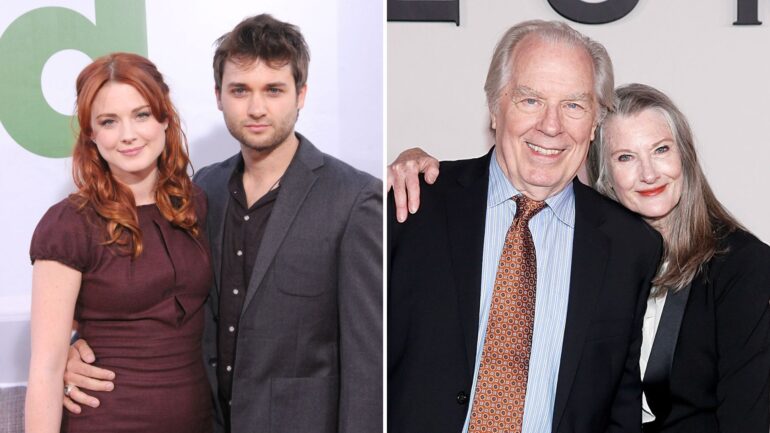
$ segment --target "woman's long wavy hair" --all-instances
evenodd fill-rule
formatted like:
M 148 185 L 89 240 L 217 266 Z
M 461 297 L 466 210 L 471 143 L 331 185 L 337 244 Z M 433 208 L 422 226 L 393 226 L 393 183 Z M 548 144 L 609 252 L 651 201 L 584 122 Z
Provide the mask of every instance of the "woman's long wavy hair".
M 165 134 L 165 146 L 157 161 L 158 175 L 155 190 L 156 205 L 165 219 L 196 237 L 200 234 L 193 199 L 193 186 L 188 174 L 189 161 L 186 138 L 181 128 L 179 116 L 170 99 L 168 87 L 154 64 L 144 57 L 129 53 L 113 53 L 96 59 L 80 73 L 76 82 L 76 100 L 79 131 L 73 152 L 73 177 L 77 190 L 70 198 L 81 209 L 90 208 L 106 221 L 106 236 L 105 245 L 115 244 L 134 257 L 140 256 L 143 247 L 135 200 L 131 191 L 128 187 L 115 179 L 106 161 L 99 153 L 92 139 L 93 129 L 91 123 L 92 107 L 95 97 L 105 84 L 112 82 L 132 85 L 147 102 L 157 122 L 169 122 Z
M 613 139 L 604 131 L 613 118 L 634 116 L 646 110 L 655 110 L 665 118 L 678 148 L 681 160 L 683 181 L 681 197 L 678 204 L 666 219 L 667 230 L 665 234 L 663 263 L 653 283 L 655 287 L 654 295 L 662 294 L 668 289 L 679 290 L 688 285 L 707 262 L 716 254 L 725 253 L 719 247 L 719 240 L 734 230 L 744 229 L 716 198 L 705 177 L 698 161 L 693 135 L 687 119 L 675 105 L 663 92 L 644 84 L 629 84 L 616 89 L 616 109 L 608 115 L 599 131 L 589 153 L 588 164 L 589 178 L 599 192 L 617 201 L 610 169 L 610 154 L 608 143 Z

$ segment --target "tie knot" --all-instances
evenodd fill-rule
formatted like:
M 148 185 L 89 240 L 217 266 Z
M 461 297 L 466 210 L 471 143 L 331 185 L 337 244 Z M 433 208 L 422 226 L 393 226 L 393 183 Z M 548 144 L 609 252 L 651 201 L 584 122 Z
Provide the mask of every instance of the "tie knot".
M 517 205 L 515 220 L 519 220 L 523 224 L 528 224 L 529 220 L 546 206 L 545 201 L 535 201 L 521 194 L 520 194 L 513 197 Z

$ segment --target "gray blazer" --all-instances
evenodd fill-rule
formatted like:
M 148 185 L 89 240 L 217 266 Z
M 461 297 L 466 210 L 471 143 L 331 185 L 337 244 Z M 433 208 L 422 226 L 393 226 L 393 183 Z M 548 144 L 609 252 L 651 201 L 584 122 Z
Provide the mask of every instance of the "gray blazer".
M 377 432 L 382 430 L 382 181 L 321 152 L 298 133 L 300 141 L 297 153 L 286 171 L 257 256 L 240 319 L 231 406 L 232 433 L 259 432 Z M 216 394 L 216 335 L 224 221 L 230 195 L 227 190 L 228 180 L 238 160 L 238 154 L 220 163 L 206 167 L 197 173 L 195 180 L 207 193 L 209 212 L 207 221 L 215 278 L 208 304 L 203 349 L 209 379 Z M 222 411 L 215 397 L 216 427 L 222 432 Z

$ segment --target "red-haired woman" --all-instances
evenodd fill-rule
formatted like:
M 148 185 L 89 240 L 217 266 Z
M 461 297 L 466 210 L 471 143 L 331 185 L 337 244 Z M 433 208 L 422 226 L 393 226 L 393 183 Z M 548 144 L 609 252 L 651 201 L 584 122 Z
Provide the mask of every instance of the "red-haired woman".
M 201 343 L 204 304 L 211 281 L 210 258 L 203 232 L 206 208 L 205 195 L 189 181 L 186 140 L 163 77 L 149 60 L 135 54 L 115 53 L 97 59 L 80 73 L 76 83 L 79 132 L 73 155 L 73 176 L 78 191 L 49 209 L 34 231 L 30 255 L 34 265 L 31 328 L 32 350 L 26 406 L 26 432 L 56 432 L 60 430 L 72 432 L 170 432 L 210 432 L 210 391 L 202 362 Z M 100 395 L 100 409 L 84 407 L 80 414 L 67 414 L 62 421 L 62 386 L 73 318 L 78 322 L 79 332 L 100 356 L 94 364 L 115 371 L 114 391 Z

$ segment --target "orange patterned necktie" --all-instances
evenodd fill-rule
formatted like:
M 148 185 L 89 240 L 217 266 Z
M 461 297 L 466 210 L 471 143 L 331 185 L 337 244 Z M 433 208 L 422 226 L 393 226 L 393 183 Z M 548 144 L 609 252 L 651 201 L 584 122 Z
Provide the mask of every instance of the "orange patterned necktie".
M 516 215 L 507 233 L 496 276 L 478 375 L 469 428 L 469 432 L 521 433 L 534 321 L 536 291 L 536 263 L 535 250 L 528 224 L 531 218 L 546 206 L 545 202 L 532 200 L 522 195 L 513 197 L 517 204 Z

